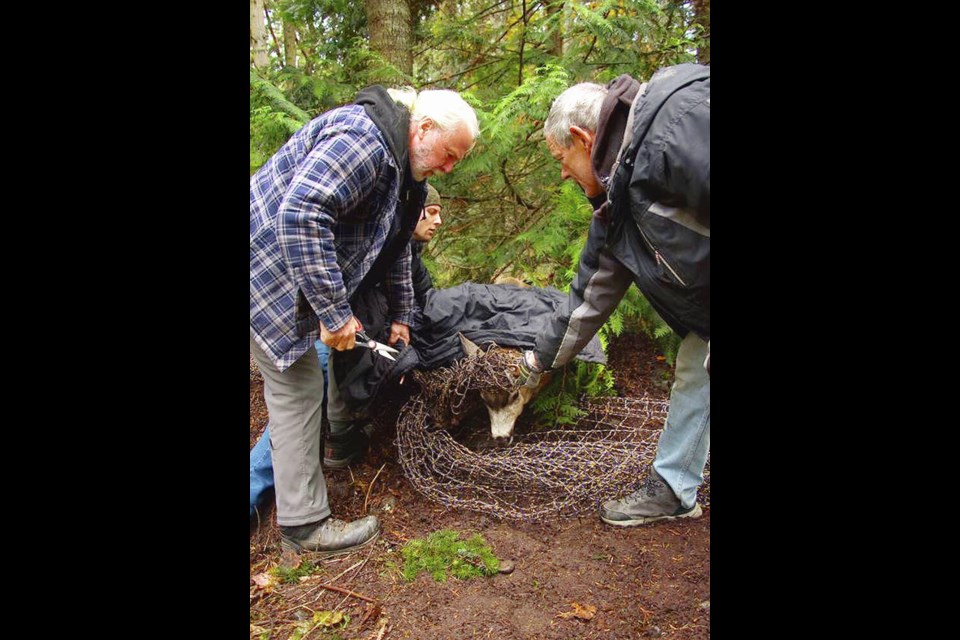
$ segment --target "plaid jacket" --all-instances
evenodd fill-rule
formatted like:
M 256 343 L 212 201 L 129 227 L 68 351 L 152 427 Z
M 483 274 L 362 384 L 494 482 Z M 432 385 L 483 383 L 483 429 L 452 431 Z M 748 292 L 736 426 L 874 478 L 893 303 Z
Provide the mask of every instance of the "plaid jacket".
M 252 336 L 283 372 L 310 348 L 319 335 L 318 318 L 332 332 L 342 327 L 353 314 L 348 303 L 384 246 L 399 230 L 401 211 L 399 196 L 405 167 L 399 167 L 380 131 L 361 106 L 351 105 L 328 111 L 304 126 L 265 164 L 250 178 L 250 319 Z M 393 322 L 412 323 L 414 300 L 409 243 L 384 278 Z

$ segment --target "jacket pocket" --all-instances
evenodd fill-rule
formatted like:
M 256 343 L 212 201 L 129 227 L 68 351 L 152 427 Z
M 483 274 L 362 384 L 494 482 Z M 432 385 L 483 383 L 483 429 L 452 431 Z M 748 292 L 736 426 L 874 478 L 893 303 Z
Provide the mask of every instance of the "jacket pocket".
M 683 209 L 653 203 L 637 221 L 637 227 L 643 240 L 654 257 L 661 274 L 662 279 L 671 284 L 685 288 L 696 288 L 705 285 L 709 286 L 709 228 L 699 223 L 692 213 Z

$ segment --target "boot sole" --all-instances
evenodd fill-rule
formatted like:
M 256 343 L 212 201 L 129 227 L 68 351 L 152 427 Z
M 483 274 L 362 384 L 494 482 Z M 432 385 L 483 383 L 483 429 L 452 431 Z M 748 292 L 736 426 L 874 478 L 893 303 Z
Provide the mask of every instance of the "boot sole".
M 326 558 L 349 554 L 368 546 L 378 539 L 380 532 L 379 528 L 376 533 L 369 539 L 359 544 L 344 548 L 335 550 L 326 550 L 312 551 L 306 550 L 301 546 L 285 539 L 281 538 L 281 550 L 284 552 L 292 552 L 297 554 L 305 559 L 315 559 Z
M 694 508 L 684 513 L 676 515 L 650 516 L 630 519 L 631 520 L 612 520 L 600 515 L 600 519 L 606 523 L 614 526 L 627 527 L 638 526 L 648 524 L 662 520 L 671 520 L 683 518 L 699 518 L 702 514 L 702 510 L 699 503 L 695 503 Z

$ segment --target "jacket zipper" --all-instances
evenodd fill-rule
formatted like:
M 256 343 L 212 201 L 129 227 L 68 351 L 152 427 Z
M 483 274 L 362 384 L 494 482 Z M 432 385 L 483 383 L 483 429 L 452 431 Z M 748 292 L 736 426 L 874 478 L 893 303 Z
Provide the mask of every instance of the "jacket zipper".
M 684 281 L 662 256 L 656 247 L 649 240 L 638 224 L 638 228 L 644 240 L 652 251 L 653 251 L 658 265 L 663 265 L 682 286 L 686 287 L 688 285 Z

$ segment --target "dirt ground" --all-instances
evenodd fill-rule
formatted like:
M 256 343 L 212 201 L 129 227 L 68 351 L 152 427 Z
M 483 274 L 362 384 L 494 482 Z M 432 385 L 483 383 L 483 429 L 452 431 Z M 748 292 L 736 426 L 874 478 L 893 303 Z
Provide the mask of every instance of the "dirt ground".
M 370 512 L 381 519 L 381 535 L 374 545 L 353 554 L 320 562 L 321 571 L 299 583 L 284 583 L 264 589 L 256 583 L 265 572 L 282 562 L 272 504 L 250 526 L 250 610 L 251 638 L 288 639 L 299 623 L 322 611 L 339 611 L 349 616 L 349 624 L 316 628 L 306 638 L 460 640 L 477 638 L 551 640 L 653 638 L 698 639 L 710 637 L 710 508 L 706 505 L 702 518 L 662 522 L 644 527 L 618 528 L 603 524 L 596 516 L 529 523 L 504 522 L 483 514 L 446 508 L 419 495 L 404 477 L 396 457 L 390 427 L 402 397 L 387 400 L 387 409 L 378 413 L 377 433 L 364 460 L 346 471 L 325 471 L 334 516 L 350 520 Z M 409 539 L 422 538 L 439 529 L 454 529 L 466 537 L 478 532 L 492 547 L 495 555 L 514 570 L 488 578 L 439 582 L 423 572 L 412 582 L 405 582 L 396 568 L 403 564 L 398 550 Z M 673 371 L 646 336 L 625 334 L 610 344 L 610 366 L 620 396 L 667 398 Z M 250 445 L 255 443 L 267 422 L 259 373 L 251 370 Z M 596 610 L 581 617 L 560 614 Z

